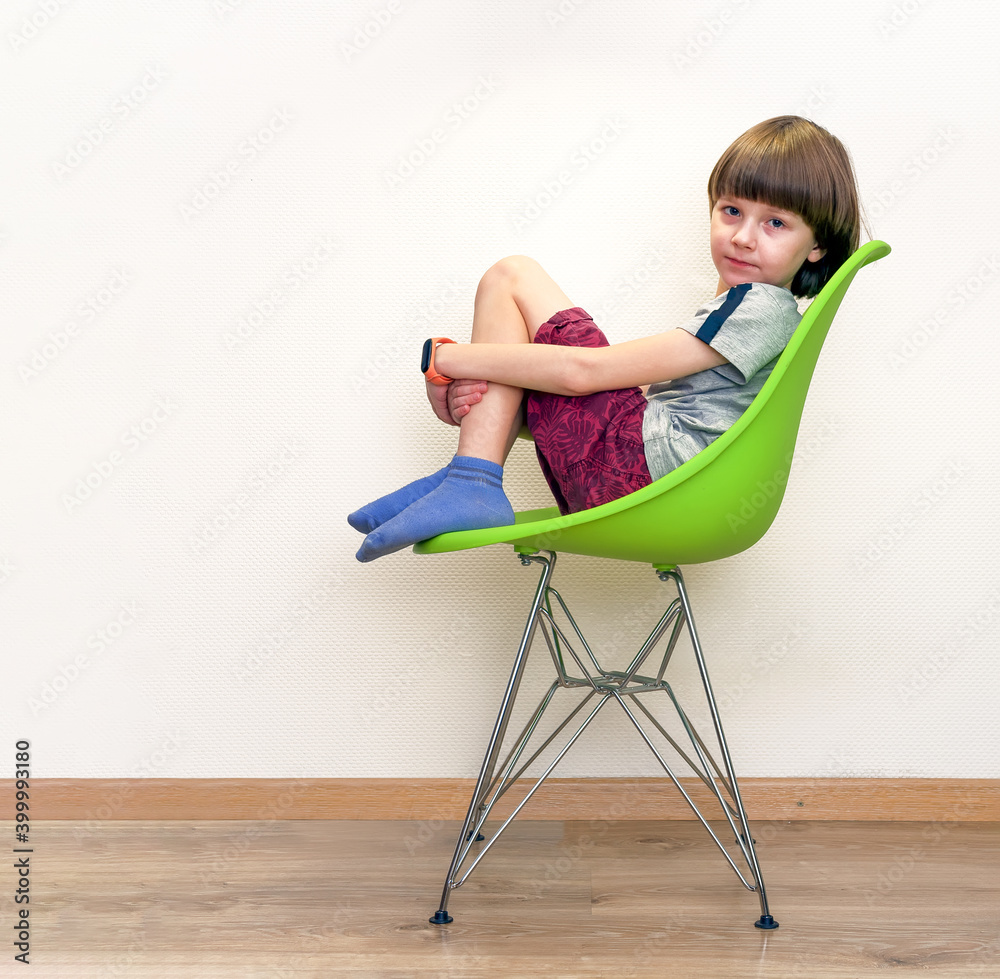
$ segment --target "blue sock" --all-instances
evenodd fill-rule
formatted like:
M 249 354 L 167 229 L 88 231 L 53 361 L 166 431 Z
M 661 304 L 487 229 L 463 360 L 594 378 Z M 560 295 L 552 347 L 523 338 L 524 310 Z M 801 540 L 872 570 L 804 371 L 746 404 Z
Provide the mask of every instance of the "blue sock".
M 502 488 L 503 467 L 489 461 L 466 456 L 455 456 L 439 486 L 420 498 L 396 516 L 368 534 L 356 556 L 359 561 L 368 562 L 444 532 L 502 526 L 514 523 L 514 512 Z
M 411 504 L 437 487 L 442 482 L 450 468 L 450 464 L 437 472 L 416 480 L 397 490 L 380 498 L 353 512 L 347 518 L 350 526 L 362 533 L 367 534 L 395 516 Z

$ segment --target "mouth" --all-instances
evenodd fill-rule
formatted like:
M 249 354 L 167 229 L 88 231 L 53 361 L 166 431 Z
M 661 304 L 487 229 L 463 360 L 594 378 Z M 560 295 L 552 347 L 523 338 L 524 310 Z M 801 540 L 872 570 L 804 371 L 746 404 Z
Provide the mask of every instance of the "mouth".
M 755 268 L 755 266 L 751 264 L 731 257 L 727 257 L 726 261 L 736 268 L 743 270 Z

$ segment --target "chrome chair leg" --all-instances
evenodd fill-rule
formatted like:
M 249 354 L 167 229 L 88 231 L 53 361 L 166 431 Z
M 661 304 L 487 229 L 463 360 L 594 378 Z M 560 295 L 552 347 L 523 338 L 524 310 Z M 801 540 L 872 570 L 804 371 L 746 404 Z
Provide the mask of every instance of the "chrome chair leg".
M 680 569 L 675 567 L 668 569 L 658 569 L 657 573 L 661 580 L 673 579 L 681 600 L 699 672 L 704 689 L 717 739 L 723 759 L 729 788 L 738 811 L 745 850 L 755 882 L 760 904 L 761 916 L 755 923 L 756 927 L 767 930 L 778 928 L 778 923 L 769 912 L 764 884 L 757 859 L 745 809 L 740 794 L 736 777 L 718 709 L 711 686 L 704 657 L 698 636 L 689 600 Z
M 471 845 L 476 841 L 471 831 L 492 779 L 496 764 L 507 729 L 542 605 L 546 597 L 547 589 L 556 561 L 556 554 L 550 552 L 548 558 L 537 555 L 520 554 L 521 563 L 526 566 L 533 562 L 541 564 L 543 568 L 504 696 L 502 700 L 496 723 L 488 745 L 466 818 L 462 827 L 443 890 L 439 908 L 429 920 L 433 924 L 445 924 L 454 920 L 447 913 L 448 901 L 460 867 Z

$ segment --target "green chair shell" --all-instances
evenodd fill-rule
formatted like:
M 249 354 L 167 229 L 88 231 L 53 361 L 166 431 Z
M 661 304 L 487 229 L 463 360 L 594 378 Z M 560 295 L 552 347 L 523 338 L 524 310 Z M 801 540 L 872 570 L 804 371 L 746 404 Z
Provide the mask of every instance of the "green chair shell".
M 891 249 L 883 241 L 872 241 L 859 248 L 839 269 L 807 309 L 800 324 L 759 394 L 737 422 L 695 457 L 643 489 L 607 504 L 563 517 L 554 506 L 516 513 L 515 524 L 503 527 L 448 533 L 415 544 L 414 551 L 421 554 L 442 553 L 506 542 L 525 554 L 543 550 L 645 562 L 664 567 L 707 562 L 735 555 L 756 543 L 769 528 L 779 509 L 789 475 L 804 402 L 822 344 L 852 280 L 862 267 L 887 255 Z

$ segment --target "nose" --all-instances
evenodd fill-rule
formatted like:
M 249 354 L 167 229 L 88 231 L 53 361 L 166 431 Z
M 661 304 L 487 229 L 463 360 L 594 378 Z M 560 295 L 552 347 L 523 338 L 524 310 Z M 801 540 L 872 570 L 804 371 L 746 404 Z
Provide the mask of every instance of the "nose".
M 739 247 L 746 248 L 750 248 L 754 247 L 755 241 L 754 226 L 752 222 L 748 220 L 744 220 L 739 222 L 735 228 L 731 239 L 733 243 Z

